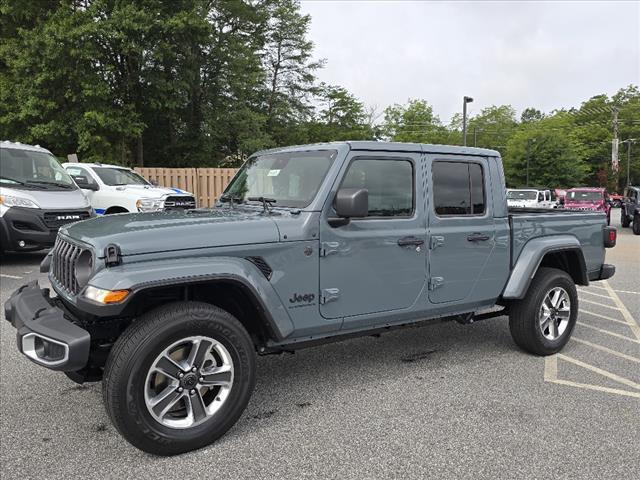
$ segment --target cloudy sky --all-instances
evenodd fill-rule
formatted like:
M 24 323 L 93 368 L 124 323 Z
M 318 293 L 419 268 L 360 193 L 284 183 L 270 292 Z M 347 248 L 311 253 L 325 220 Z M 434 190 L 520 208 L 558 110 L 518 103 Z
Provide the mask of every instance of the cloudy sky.
M 610 94 L 631 83 L 640 85 L 640 2 L 502 2 L 352 1 L 302 0 L 302 11 L 312 16 L 310 37 L 315 42 L 315 57 L 327 59 L 327 65 L 318 75 L 323 82 L 344 86 L 368 105 L 376 105 L 381 112 L 389 104 L 406 102 L 408 98 L 427 98 L 443 122 L 448 122 L 452 114 L 461 110 L 462 95 L 472 95 L 471 114 L 491 104 L 512 104 L 519 112 L 525 107 L 534 106 L 547 112 L 560 107 L 579 106 L 581 102 L 596 94 Z

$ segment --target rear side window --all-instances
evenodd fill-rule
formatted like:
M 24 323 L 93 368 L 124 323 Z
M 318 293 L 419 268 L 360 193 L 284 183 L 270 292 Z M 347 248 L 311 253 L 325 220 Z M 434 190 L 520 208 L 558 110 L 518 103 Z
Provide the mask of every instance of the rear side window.
M 357 159 L 351 163 L 342 184 L 341 188 L 368 188 L 368 196 L 369 206 L 368 217 L 375 217 L 411 216 L 413 212 L 414 199 L 413 176 L 413 165 L 410 161 L 399 160 Z
M 486 208 L 483 167 L 476 163 L 455 162 L 435 161 L 432 168 L 434 207 L 436 214 L 440 216 L 452 216 L 479 215 L 484 213 Z

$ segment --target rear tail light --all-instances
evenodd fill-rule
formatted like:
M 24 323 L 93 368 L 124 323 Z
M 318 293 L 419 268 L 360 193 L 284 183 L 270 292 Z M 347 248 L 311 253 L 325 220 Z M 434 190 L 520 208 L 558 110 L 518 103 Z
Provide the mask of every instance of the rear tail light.
M 604 228 L 604 244 L 605 248 L 611 248 L 615 246 L 616 245 L 617 237 L 617 231 L 614 226 L 613 228 L 609 226 Z

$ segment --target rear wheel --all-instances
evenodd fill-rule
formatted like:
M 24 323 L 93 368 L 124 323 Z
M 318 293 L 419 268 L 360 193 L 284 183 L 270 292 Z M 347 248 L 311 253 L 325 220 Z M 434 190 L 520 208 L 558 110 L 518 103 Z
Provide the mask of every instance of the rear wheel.
M 640 214 L 635 214 L 633 220 L 632 230 L 635 235 L 640 235 Z
M 103 397 L 108 414 L 118 430 L 131 444 L 144 451 L 159 455 L 173 455 L 200 448 L 213 442 L 233 426 L 247 405 L 255 383 L 255 355 L 253 343 L 241 323 L 227 312 L 210 304 L 195 302 L 180 302 L 158 308 L 142 317 L 126 330 L 114 346 L 106 365 L 103 386 Z
M 509 323 L 511 334 L 516 344 L 528 352 L 540 355 L 551 355 L 561 350 L 568 341 L 577 320 L 578 304 L 577 292 L 573 279 L 564 271 L 551 268 L 540 268 L 533 279 L 524 299 L 514 302 L 510 307 Z
M 621 208 L 621 225 L 624 229 L 625 228 L 629 227 L 631 222 L 625 212 L 625 208 Z

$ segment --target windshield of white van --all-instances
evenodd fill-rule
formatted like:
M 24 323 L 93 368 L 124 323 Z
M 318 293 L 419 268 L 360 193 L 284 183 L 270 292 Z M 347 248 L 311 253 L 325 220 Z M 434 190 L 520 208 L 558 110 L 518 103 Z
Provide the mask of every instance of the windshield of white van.
M 125 169 L 120 168 L 98 167 L 93 167 L 96 173 L 105 184 L 110 186 L 127 185 L 152 185 L 135 172 Z
M 514 200 L 535 200 L 537 197 L 537 191 L 529 190 L 511 190 L 507 192 L 507 199 Z
M 236 201 L 240 202 L 264 200 L 276 207 L 305 208 L 311 203 L 335 158 L 338 153 L 334 150 L 328 151 L 302 151 L 268 154 L 251 157 L 243 166 L 221 197 L 221 201 Z
M 5 148 L 1 148 L 0 153 L 0 186 L 22 189 L 63 190 L 73 190 L 77 188 L 74 182 L 65 170 L 51 154 L 43 152 Z

